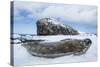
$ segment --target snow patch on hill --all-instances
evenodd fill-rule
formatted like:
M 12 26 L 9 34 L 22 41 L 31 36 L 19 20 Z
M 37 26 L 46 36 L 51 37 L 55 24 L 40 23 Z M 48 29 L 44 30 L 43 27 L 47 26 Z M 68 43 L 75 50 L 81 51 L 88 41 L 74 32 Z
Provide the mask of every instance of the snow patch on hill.
M 66 27 L 63 23 L 56 20 L 52 18 L 48 18 L 48 22 L 53 23 L 51 24 L 59 25 L 63 27 Z

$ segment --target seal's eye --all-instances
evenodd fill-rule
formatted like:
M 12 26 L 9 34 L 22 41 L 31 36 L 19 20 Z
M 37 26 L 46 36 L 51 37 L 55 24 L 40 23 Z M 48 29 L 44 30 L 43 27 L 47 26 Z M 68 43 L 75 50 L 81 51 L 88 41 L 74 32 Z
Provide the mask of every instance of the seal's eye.
M 92 42 L 89 38 L 85 38 L 87 39 L 84 39 L 84 41 L 86 44 L 87 45 L 92 44 Z

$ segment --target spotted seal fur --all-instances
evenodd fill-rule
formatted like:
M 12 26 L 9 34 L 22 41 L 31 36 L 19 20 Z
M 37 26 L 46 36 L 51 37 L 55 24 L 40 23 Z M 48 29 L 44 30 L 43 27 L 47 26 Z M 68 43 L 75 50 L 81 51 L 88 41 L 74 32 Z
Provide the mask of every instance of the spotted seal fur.
M 22 46 L 26 48 L 28 52 L 34 56 L 43 57 L 48 58 L 52 58 L 68 55 L 72 55 L 70 54 L 77 55 L 81 55 L 85 53 L 86 53 L 86 52 L 91 45 L 92 43 L 93 42 L 89 39 L 87 38 L 82 40 L 76 39 L 64 39 L 57 42 L 47 42 L 41 41 L 43 42 L 38 41 L 40 42 L 36 41 L 30 41 L 32 42 L 29 41 L 25 43 L 22 44 Z

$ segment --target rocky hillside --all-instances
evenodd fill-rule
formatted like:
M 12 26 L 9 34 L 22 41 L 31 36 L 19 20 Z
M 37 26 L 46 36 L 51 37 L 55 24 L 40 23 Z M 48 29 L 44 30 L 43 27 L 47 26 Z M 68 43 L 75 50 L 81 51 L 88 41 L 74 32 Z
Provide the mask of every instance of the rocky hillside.
M 61 34 L 66 35 L 75 35 L 79 34 L 78 31 L 73 28 L 58 21 L 52 18 L 53 19 L 49 18 L 41 18 L 43 19 L 39 19 L 37 22 L 37 35 L 57 35 Z

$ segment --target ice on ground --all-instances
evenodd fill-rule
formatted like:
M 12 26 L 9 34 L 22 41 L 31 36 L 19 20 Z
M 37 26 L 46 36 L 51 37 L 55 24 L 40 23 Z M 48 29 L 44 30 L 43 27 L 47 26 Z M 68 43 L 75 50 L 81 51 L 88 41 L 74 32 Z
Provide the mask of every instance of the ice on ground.
M 13 38 L 17 38 L 21 36 L 19 34 L 15 34 L 14 33 Z
M 51 41 L 53 42 L 54 41 L 59 41 L 59 40 L 67 38 L 80 39 L 90 38 L 92 40 L 92 44 L 88 51 L 84 54 L 79 56 L 69 55 L 64 56 L 56 58 L 51 59 L 49 58 L 50 59 L 46 58 L 33 56 L 27 52 L 27 51 L 23 46 L 22 48 L 21 44 L 14 44 L 14 63 L 15 67 L 17 65 L 27 65 L 42 64 L 51 64 L 62 63 L 77 62 L 93 61 L 95 61 L 97 60 L 97 37 L 95 35 L 89 36 L 91 35 L 83 35 L 85 36 L 81 35 L 73 36 L 59 35 L 60 36 L 56 35 L 58 36 L 44 36 L 46 37 L 42 36 L 37 36 L 39 37 L 35 36 L 34 35 L 33 39 L 46 39 L 48 43 L 48 41 L 52 42 Z

